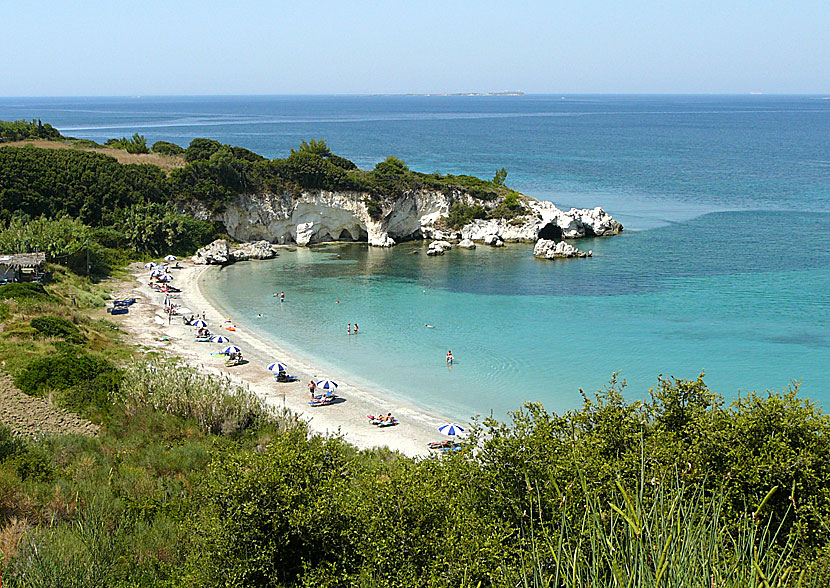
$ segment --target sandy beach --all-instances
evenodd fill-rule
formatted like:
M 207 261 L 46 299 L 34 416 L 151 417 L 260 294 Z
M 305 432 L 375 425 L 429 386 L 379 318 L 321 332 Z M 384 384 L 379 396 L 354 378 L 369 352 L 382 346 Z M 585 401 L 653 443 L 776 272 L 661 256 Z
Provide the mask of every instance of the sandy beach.
M 307 384 L 312 377 L 319 378 L 321 371 L 304 359 L 286 351 L 278 342 L 236 325 L 236 331 L 228 331 L 225 327 L 234 324 L 232 314 L 216 306 L 203 291 L 200 278 L 205 272 L 218 271 L 217 267 L 195 265 L 188 261 L 181 263 L 183 269 L 172 270 L 175 286 L 183 290 L 174 301 L 200 315 L 204 312 L 211 332 L 229 337 L 231 343 L 240 347 L 248 363 L 230 368 L 224 367 L 225 357 L 215 355 L 221 348 L 221 344 L 195 342 L 195 328 L 184 325 L 181 317 L 174 316 L 171 325 L 163 309 L 165 294 L 153 291 L 148 285 L 148 270 L 137 264 L 132 268 L 136 281 L 131 292 L 117 291 L 112 295 L 137 297 L 138 302 L 131 307 L 129 314 L 113 317 L 131 336 L 133 342 L 147 349 L 165 351 L 204 371 L 228 374 L 234 381 L 246 384 L 269 404 L 287 408 L 307 421 L 311 430 L 324 435 L 338 434 L 361 449 L 385 446 L 412 457 L 430 454 L 427 443 L 443 438 L 436 428 L 450 420 L 364 386 L 357 386 L 335 374 L 330 375 L 339 385 L 337 395 L 343 400 L 331 405 L 313 408 L 308 405 L 309 395 Z M 300 377 L 297 383 L 276 383 L 266 366 L 277 359 L 286 364 L 289 373 Z M 370 424 L 365 415 L 392 412 L 399 422 L 397 426 L 381 428 Z

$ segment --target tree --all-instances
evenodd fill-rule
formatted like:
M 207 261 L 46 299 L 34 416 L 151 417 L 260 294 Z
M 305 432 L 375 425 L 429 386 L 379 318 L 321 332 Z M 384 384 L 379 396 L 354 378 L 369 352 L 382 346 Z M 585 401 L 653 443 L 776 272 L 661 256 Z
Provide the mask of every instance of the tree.
M 508 173 L 505 168 L 501 168 L 501 169 L 497 171 L 493 179 L 493 183 L 497 185 L 504 185 Z

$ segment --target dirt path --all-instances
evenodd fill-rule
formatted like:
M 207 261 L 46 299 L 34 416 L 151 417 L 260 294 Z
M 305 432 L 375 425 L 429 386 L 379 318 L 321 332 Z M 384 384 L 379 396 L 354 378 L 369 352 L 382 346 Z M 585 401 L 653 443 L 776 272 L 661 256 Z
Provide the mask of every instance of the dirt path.
M 0 376 L 0 423 L 9 427 L 14 434 L 27 437 L 36 437 L 43 434 L 53 434 L 57 435 L 76 433 L 88 435 L 96 435 L 100 426 L 79 417 L 75 414 L 55 407 L 45 399 L 28 396 L 15 388 L 10 377 L 6 376 Z

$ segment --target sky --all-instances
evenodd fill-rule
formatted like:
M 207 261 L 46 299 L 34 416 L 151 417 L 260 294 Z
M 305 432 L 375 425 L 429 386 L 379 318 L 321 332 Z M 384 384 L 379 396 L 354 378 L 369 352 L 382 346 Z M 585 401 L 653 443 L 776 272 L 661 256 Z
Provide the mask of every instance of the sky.
M 518 90 L 530 93 L 830 93 L 830 2 L 826 0 L 607 0 L 395 1 L 231 1 L 203 0 L 77 1 L 0 0 L 0 96 L 64 96 L 218 94 L 345 94 L 465 92 Z

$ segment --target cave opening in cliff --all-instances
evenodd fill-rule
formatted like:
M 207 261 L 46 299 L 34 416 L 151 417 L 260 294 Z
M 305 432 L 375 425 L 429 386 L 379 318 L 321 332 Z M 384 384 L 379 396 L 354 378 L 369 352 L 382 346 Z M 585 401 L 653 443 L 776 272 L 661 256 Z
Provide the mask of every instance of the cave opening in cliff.
M 561 228 L 553 223 L 547 223 L 539 232 L 538 238 L 548 240 L 561 241 L 563 237 L 563 233 Z
M 340 234 L 338 240 L 339 241 L 353 241 L 355 240 L 353 236 L 349 230 L 347 229 L 343 229 Z

